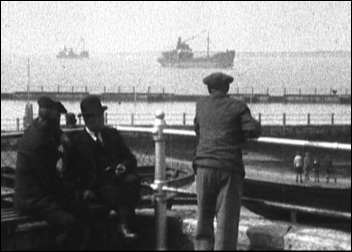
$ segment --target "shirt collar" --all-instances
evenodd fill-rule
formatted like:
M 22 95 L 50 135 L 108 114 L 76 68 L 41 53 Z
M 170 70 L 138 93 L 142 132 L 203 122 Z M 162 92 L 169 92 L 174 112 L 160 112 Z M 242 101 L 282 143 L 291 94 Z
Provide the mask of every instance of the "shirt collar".
M 94 141 L 97 141 L 97 138 L 94 132 L 88 129 L 90 128 L 86 127 L 85 128 L 86 132 L 89 134 Z

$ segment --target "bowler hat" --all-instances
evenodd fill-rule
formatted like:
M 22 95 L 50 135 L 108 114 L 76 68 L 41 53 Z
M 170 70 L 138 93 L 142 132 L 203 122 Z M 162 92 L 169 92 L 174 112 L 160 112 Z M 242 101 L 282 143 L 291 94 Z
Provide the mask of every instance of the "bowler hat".
M 46 110 L 53 110 L 58 112 L 61 114 L 67 113 L 67 111 L 66 109 L 61 102 L 52 100 L 50 97 L 46 96 L 42 96 L 37 100 L 39 107 L 39 109 Z
M 80 116 L 78 117 L 92 114 L 104 112 L 107 108 L 107 106 L 102 106 L 101 103 L 100 99 L 97 96 L 93 95 L 89 95 L 82 100 L 80 105 L 81 109 L 81 113 L 77 115 Z
M 233 82 L 233 77 L 223 73 L 219 72 L 216 72 L 209 75 L 203 79 L 203 83 L 206 85 L 210 88 L 217 89 L 215 88 L 220 87 L 226 85 L 227 85 Z

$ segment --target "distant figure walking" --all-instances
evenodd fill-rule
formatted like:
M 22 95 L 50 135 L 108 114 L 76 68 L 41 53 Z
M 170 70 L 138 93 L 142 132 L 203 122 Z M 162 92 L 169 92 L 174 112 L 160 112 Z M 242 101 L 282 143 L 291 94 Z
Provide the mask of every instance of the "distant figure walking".
M 320 164 L 317 158 L 314 158 L 313 165 L 314 177 L 314 181 L 316 182 L 320 182 L 319 179 L 319 174 Z
M 332 177 L 330 178 L 334 177 L 335 184 L 336 182 L 337 184 L 337 180 L 333 166 L 333 164 L 332 159 L 330 155 L 327 156 L 326 169 L 326 183 L 329 183 L 329 178 Z
M 305 179 L 306 181 L 310 180 L 310 172 L 312 168 L 312 160 L 309 152 L 306 152 L 304 160 L 304 165 Z
M 294 156 L 294 161 L 293 165 L 295 170 L 296 170 L 296 183 L 298 183 L 298 177 L 300 177 L 300 183 L 303 183 L 302 177 L 303 169 L 303 159 L 299 151 L 297 151 L 295 158 Z

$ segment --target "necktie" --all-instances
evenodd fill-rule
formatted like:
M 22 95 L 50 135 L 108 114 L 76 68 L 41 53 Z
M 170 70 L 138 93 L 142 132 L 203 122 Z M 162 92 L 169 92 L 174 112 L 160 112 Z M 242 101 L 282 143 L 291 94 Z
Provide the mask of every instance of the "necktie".
M 95 133 L 96 138 L 96 142 L 101 148 L 103 145 L 103 144 L 99 137 L 99 133 Z

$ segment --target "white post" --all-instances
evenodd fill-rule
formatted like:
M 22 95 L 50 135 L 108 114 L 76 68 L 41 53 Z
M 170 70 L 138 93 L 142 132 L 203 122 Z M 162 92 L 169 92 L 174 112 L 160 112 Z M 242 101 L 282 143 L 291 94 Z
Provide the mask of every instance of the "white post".
M 167 126 L 164 120 L 165 115 L 163 111 L 157 110 L 155 114 L 156 118 L 154 123 L 153 138 L 155 142 L 155 174 L 154 185 L 155 207 L 155 211 L 156 239 L 156 250 L 166 250 L 167 224 L 167 216 L 166 193 L 162 189 L 163 186 L 166 185 L 166 168 L 165 145 L 165 137 L 163 133 L 163 129 Z

